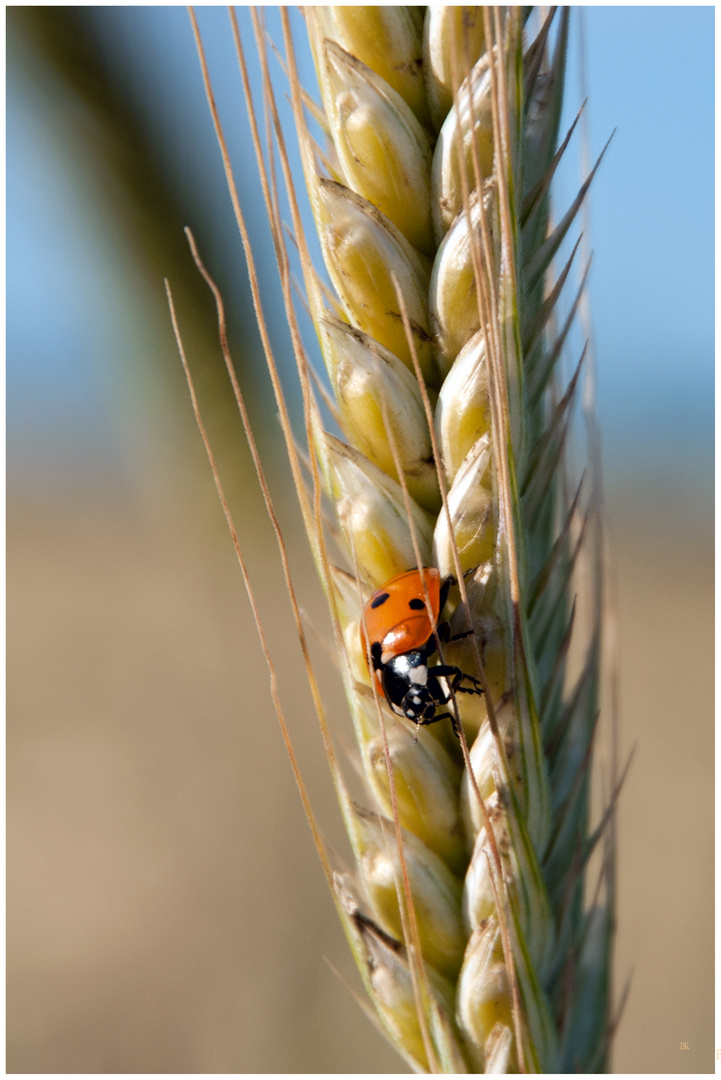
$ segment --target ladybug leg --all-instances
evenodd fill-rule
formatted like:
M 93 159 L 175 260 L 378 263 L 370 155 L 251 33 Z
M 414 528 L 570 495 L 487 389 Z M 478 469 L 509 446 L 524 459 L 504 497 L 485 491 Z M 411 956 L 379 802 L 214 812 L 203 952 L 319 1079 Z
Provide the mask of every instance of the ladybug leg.
M 437 625 L 435 633 L 441 643 L 454 642 L 470 635 L 473 631 L 473 629 L 451 636 L 450 631 L 450 624 L 446 620 Z M 458 583 L 455 575 L 449 574 L 442 582 L 439 595 L 439 615 L 441 615 L 445 607 L 449 594 L 450 588 Z M 473 570 L 464 573 L 464 579 Z
M 438 624 L 436 631 L 441 643 L 452 643 L 470 636 L 473 632 L 473 628 L 454 635 L 450 634 L 450 625 L 447 621 Z
M 444 713 L 437 714 L 429 719 L 424 719 L 417 722 L 415 737 L 415 741 L 417 742 L 418 734 L 418 728 L 421 726 L 427 726 L 433 723 L 446 719 L 451 719 L 453 733 L 460 742 L 460 734 L 457 721 L 455 715 L 450 712 L 446 712 Z
M 456 692 L 481 695 L 484 691 L 480 681 L 476 677 L 463 672 L 461 678 L 472 682 L 473 686 L 462 686 L 459 681 L 458 685 L 454 685 L 453 690 Z
M 442 645 L 454 640 L 450 635 L 450 627 L 448 622 L 440 622 L 424 647 L 428 657 L 433 656 L 438 650 L 439 643 Z
M 451 680 L 449 685 L 452 692 L 459 692 L 481 694 L 483 690 L 479 680 L 474 676 L 464 672 L 457 667 L 449 665 L 438 665 L 429 670 L 429 676 L 437 680 L 440 676 Z M 461 685 L 464 680 L 470 681 L 473 685 L 472 687 L 465 687 Z

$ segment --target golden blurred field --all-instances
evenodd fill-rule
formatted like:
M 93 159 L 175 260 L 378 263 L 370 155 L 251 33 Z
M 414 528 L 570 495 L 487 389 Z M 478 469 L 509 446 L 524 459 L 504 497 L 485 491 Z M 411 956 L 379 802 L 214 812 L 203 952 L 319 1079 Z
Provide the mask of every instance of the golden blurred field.
M 270 702 L 267 675 L 232 550 L 217 514 L 196 515 L 197 500 L 147 488 L 122 493 L 77 485 L 42 496 L 10 487 L 8 522 L 8 1070 L 12 1072 L 399 1072 L 399 1064 L 332 969 L 359 986 L 309 836 Z M 633 971 L 632 988 L 616 1045 L 615 1071 L 700 1072 L 713 1069 L 713 573 L 710 513 L 646 500 L 638 497 L 611 504 L 620 609 L 622 751 L 639 744 L 620 808 L 618 985 Z M 268 530 L 249 521 L 245 545 L 280 675 L 283 700 L 311 792 L 332 844 L 345 849 Z M 301 584 L 312 622 L 323 624 L 313 587 Z M 339 694 L 331 699 L 331 713 L 344 714 Z

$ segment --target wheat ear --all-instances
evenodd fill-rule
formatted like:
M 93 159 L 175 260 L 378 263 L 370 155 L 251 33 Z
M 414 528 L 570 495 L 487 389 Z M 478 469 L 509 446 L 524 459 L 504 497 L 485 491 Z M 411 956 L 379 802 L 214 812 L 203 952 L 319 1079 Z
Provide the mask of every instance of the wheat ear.
M 325 431 L 293 305 L 289 256 L 273 176 L 264 161 L 250 94 L 248 103 L 305 405 L 311 488 L 304 487 L 294 440 L 283 425 L 314 556 L 330 605 L 366 790 L 363 805 L 350 797 L 334 754 L 329 757 L 356 864 L 333 877 L 337 907 L 381 1029 L 415 1071 L 600 1071 L 606 1067 L 612 1030 L 610 979 L 614 910 L 613 809 L 618 786 L 611 774 L 606 812 L 591 827 L 590 766 L 599 713 L 601 585 L 596 456 L 584 477 L 570 459 L 572 419 L 586 350 L 563 385 L 562 357 L 585 284 L 585 275 L 563 321 L 555 316 L 578 244 L 556 279 L 551 270 L 592 178 L 553 228 L 548 189 L 569 135 L 557 149 L 570 11 L 540 19 L 526 8 L 386 7 L 311 7 L 304 10 L 323 106 L 313 106 L 299 84 L 287 12 L 282 12 L 287 71 L 305 179 L 331 289 L 311 264 L 270 77 L 261 20 L 254 16 L 269 126 L 275 133 L 308 302 L 334 397 L 329 407 L 343 438 Z M 450 630 L 468 635 L 443 646 L 443 660 L 477 675 L 485 694 L 453 697 L 460 739 L 444 723 L 421 729 L 392 712 L 371 683 L 360 627 L 368 594 L 401 571 L 432 565 L 458 581 Z M 331 563 L 322 499 L 330 503 L 346 565 Z M 594 888 L 586 883 L 592 852 L 603 852 Z M 235 16 L 231 16 L 245 86 L 248 78 Z M 310 135 L 308 115 L 322 127 L 323 146 Z

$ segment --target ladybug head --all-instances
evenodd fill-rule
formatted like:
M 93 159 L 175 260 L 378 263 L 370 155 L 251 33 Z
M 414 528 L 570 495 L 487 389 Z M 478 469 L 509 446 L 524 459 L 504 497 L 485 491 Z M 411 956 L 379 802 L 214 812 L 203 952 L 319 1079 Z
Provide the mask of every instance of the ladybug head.
M 437 703 L 431 694 L 427 686 L 419 685 L 413 685 L 404 696 L 401 706 L 404 715 L 416 723 L 432 720 L 435 714 Z

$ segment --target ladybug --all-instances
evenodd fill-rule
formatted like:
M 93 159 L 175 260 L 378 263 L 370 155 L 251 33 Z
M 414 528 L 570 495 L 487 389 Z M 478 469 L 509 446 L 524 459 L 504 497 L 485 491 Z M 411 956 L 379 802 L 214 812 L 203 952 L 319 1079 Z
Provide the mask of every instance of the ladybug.
M 435 568 L 406 571 L 391 579 L 373 593 L 366 606 L 361 624 L 361 636 L 366 658 L 370 655 L 376 687 L 396 714 L 410 719 L 418 726 L 427 725 L 447 718 L 451 719 L 455 734 L 459 738 L 456 717 L 450 712 L 437 713 L 439 707 L 447 704 L 455 692 L 482 694 L 479 680 L 455 666 L 440 664 L 429 667 L 429 659 L 437 650 L 439 642 L 455 641 L 473 632 L 469 631 L 451 637 L 448 623 L 439 621 L 455 578 L 449 575 L 441 582 L 440 572 Z

